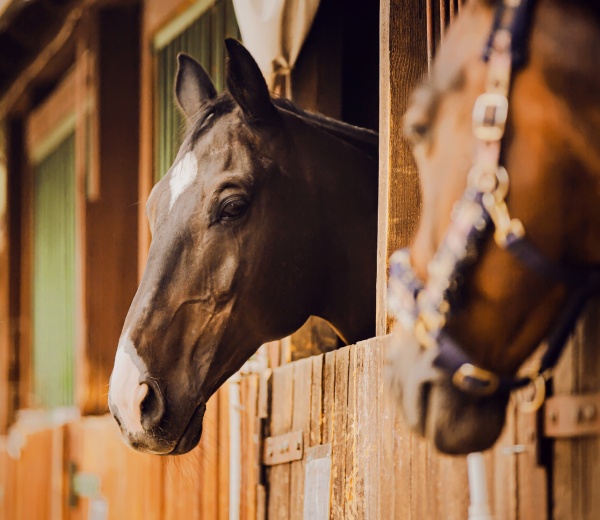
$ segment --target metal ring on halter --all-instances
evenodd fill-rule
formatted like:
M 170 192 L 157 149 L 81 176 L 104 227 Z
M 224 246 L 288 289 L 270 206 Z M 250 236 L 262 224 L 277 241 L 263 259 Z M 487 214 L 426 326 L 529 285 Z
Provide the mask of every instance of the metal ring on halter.
M 493 373 L 478 367 L 470 363 L 464 363 L 453 375 L 452 382 L 455 387 L 465 392 L 480 396 L 487 396 L 495 393 L 499 384 L 499 378 Z
M 520 412 L 527 413 L 533 413 L 539 410 L 545 399 L 546 395 L 546 380 L 543 375 L 535 371 L 534 373 L 525 377 L 533 384 L 534 394 L 531 400 L 526 400 L 522 398 L 521 399 L 517 398 L 517 407 Z

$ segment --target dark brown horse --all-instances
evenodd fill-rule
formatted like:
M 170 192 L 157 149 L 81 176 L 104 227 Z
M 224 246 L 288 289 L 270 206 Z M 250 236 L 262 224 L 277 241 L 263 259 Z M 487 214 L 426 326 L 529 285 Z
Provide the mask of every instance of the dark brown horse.
M 175 88 L 177 100 L 189 123 L 186 137 L 172 168 L 153 190 L 146 206 L 153 237 L 145 272 L 123 327 L 110 386 L 109 406 L 127 442 L 138 450 L 162 454 L 180 454 L 191 450 L 199 442 L 207 399 L 249 358 L 262 343 L 284 337 L 299 328 L 311 314 L 322 317 L 332 325 L 344 342 L 351 343 L 374 335 L 378 140 L 375 133 L 301 111 L 288 102 L 271 99 L 265 82 L 251 55 L 236 41 L 228 40 L 227 91 L 219 95 L 201 65 L 181 54 Z
M 584 299 L 571 303 L 590 278 L 585 274 L 600 262 L 600 55 L 600 10 L 597 2 L 550 0 L 511 2 L 473 0 L 468 3 L 442 45 L 429 80 L 418 89 L 405 120 L 407 134 L 412 139 L 422 182 L 423 203 L 420 226 L 410 250 L 410 262 L 416 275 L 412 282 L 407 258 L 396 257 L 398 271 L 405 274 L 409 291 L 420 292 L 420 282 L 429 291 L 419 297 L 419 312 L 399 312 L 406 318 L 397 329 L 389 375 L 409 422 L 417 431 L 431 439 L 440 450 L 450 453 L 464 453 L 488 448 L 496 439 L 504 425 L 508 391 L 524 382 L 516 377 L 517 370 L 543 340 L 562 344 Z M 457 201 L 469 199 L 475 209 L 472 231 L 485 225 L 485 219 L 492 215 L 497 235 L 486 235 L 479 244 L 461 244 L 468 211 L 453 209 Z M 514 69 L 509 95 L 477 102 L 485 110 L 473 112 L 475 132 L 471 114 L 480 93 L 501 91 L 510 69 L 511 49 L 513 62 L 519 51 L 526 60 Z M 493 22 L 505 19 L 508 12 L 517 20 L 512 33 L 492 31 Z M 531 376 L 543 388 L 549 369 Z M 486 178 L 485 163 L 505 166 Z M 444 257 L 453 247 L 464 250 L 461 259 Z M 475 191 L 486 192 L 485 182 L 497 191 L 478 200 Z M 489 41 L 494 56 L 488 63 L 481 57 Z M 435 309 L 430 294 L 447 291 Z M 490 210 L 488 216 L 476 212 L 481 204 Z M 466 197 L 467 184 L 478 188 Z M 510 177 L 510 186 L 504 207 L 504 192 Z M 508 118 L 501 116 L 508 98 Z M 461 263 L 461 272 L 452 269 Z

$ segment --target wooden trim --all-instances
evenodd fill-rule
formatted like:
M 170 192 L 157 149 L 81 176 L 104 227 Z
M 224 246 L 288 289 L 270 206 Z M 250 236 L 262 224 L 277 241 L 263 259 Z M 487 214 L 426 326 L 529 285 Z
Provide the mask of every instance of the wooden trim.
M 7 429 L 10 410 L 10 382 L 9 378 L 10 358 L 10 330 L 9 325 L 10 321 L 9 302 L 9 271 L 10 267 L 9 252 L 9 241 L 8 237 L 9 229 L 8 200 L 8 173 L 6 151 L 5 127 L 4 122 L 0 120 L 0 287 L 4 288 L 0 292 L 0 435 L 4 435 Z
M 152 48 L 152 37 L 148 27 L 150 14 L 146 8 L 143 16 L 141 70 L 141 79 L 140 84 L 145 86 L 141 89 L 140 108 L 140 147 L 139 170 L 138 237 L 139 242 L 138 253 L 138 280 L 141 280 L 144 270 L 151 239 L 150 229 L 147 221 L 145 209 L 147 201 L 153 186 L 154 170 L 154 107 L 156 76 L 156 65 Z
M 381 0 L 380 9 L 380 92 L 379 101 L 380 105 L 379 120 L 379 184 L 378 207 L 378 232 L 376 298 L 376 336 L 384 336 L 387 332 L 387 318 L 386 305 L 387 283 L 387 262 L 388 210 L 390 134 L 390 100 L 391 96 L 390 83 L 390 0 Z
M 35 80 L 51 61 L 63 48 L 71 38 L 81 18 L 88 9 L 94 4 L 95 0 L 82 0 L 69 14 L 66 18 L 59 32 L 45 47 L 37 56 L 33 61 L 14 82 L 4 96 L 0 100 L 0 119 L 5 117 L 9 113 L 22 97 L 24 92 L 26 92 L 30 84 Z
M 207 11 L 214 5 L 216 0 L 199 0 L 173 19 L 162 28 L 157 31 L 153 39 L 153 48 L 155 52 L 160 50 L 165 47 L 175 38 L 191 25 L 203 14 Z
M 77 84 L 75 70 L 71 69 L 46 101 L 29 116 L 27 123 L 27 143 L 30 160 L 32 164 L 38 164 L 63 141 L 71 133 L 75 130 L 76 114 L 75 116 Z
M 33 262 L 33 237 L 34 233 L 33 204 L 33 171 L 27 160 L 25 151 L 26 143 L 23 143 L 21 150 L 23 157 L 20 172 L 14 171 L 12 174 L 21 176 L 21 243 L 20 260 L 21 264 L 20 279 L 20 301 L 18 325 L 19 335 L 19 408 L 25 408 L 30 407 L 32 403 L 32 350 L 33 342 L 32 338 L 33 330 L 32 318 Z M 23 128 L 23 137 L 26 135 Z

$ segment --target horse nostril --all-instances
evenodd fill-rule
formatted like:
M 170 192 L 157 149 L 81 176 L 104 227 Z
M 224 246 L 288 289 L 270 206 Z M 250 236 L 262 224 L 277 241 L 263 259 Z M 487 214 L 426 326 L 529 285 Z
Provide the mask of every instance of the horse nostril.
M 165 410 L 164 401 L 159 389 L 152 384 L 145 382 L 148 387 L 147 393 L 140 404 L 140 414 L 142 427 L 147 431 L 152 429 L 158 425 L 164 415 Z

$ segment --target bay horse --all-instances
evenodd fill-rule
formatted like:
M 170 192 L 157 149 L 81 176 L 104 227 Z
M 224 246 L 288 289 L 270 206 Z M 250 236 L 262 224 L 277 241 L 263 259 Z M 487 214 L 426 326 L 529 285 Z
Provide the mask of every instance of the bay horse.
M 143 277 L 125 320 L 110 381 L 109 406 L 128 445 L 140 451 L 159 454 L 183 454 L 195 447 L 200 437 L 207 399 L 265 342 L 282 338 L 297 330 L 311 314 L 328 320 L 345 344 L 374 336 L 378 167 L 378 134 L 304 111 L 284 100 L 272 98 L 255 60 L 237 40 L 227 41 L 226 91 L 218 95 L 207 73 L 190 57 L 180 54 L 174 94 L 187 121 L 187 133 L 172 167 L 152 191 L 147 203 L 147 214 L 153 237 Z
M 412 144 L 420 175 L 423 201 L 419 227 L 409 250 L 396 253 L 390 260 L 390 309 L 398 318 L 386 371 L 391 388 L 402 408 L 408 423 L 444 453 L 462 454 L 489 448 L 503 429 L 510 391 L 530 384 L 536 390 L 531 410 L 543 402 L 546 382 L 582 307 L 599 288 L 600 238 L 600 57 L 600 8 L 598 2 L 555 0 L 470 0 L 448 32 L 436 58 L 430 77 L 417 89 L 405 117 L 405 131 Z M 530 376 L 517 371 L 544 339 L 548 346 L 539 366 Z

